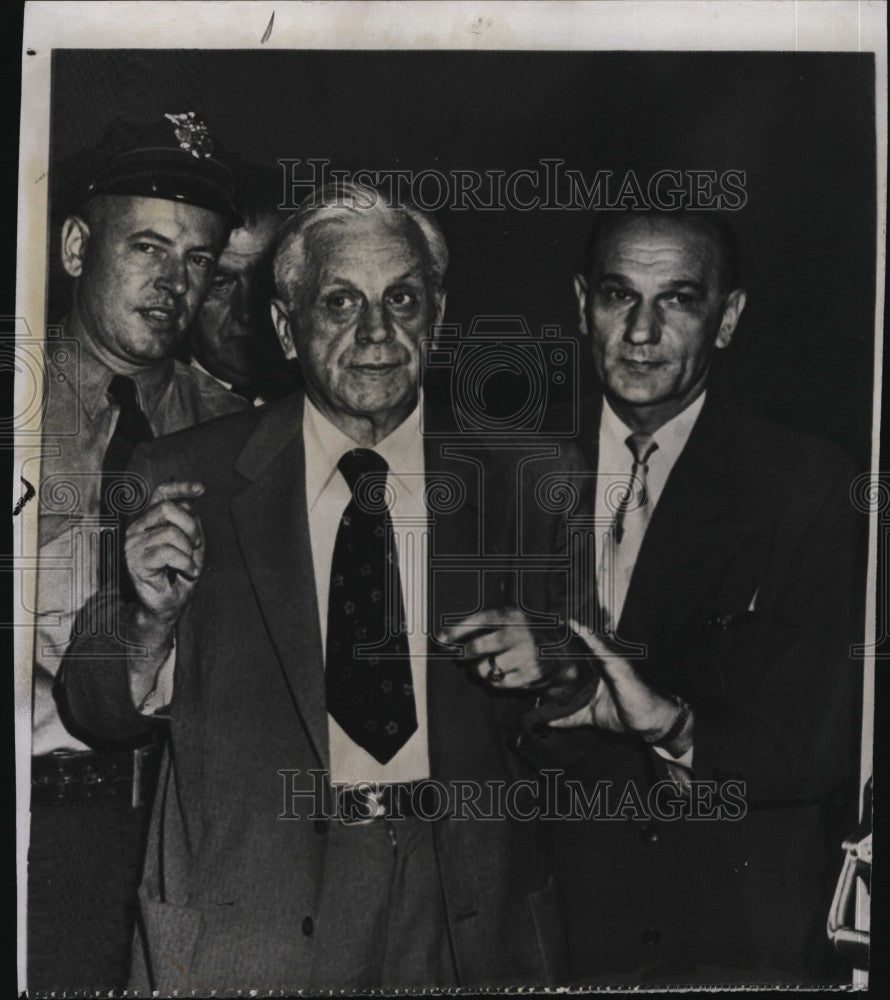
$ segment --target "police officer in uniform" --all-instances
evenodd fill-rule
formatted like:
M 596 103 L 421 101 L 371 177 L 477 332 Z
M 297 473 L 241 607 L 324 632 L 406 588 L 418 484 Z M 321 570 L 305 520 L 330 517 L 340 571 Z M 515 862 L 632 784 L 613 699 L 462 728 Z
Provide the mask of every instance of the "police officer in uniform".
M 159 751 L 156 741 L 125 746 L 92 746 L 60 712 L 53 695 L 53 682 L 79 607 L 109 576 L 125 587 L 117 519 L 140 497 L 140 485 L 122 472 L 136 444 L 247 406 L 206 375 L 172 357 L 211 287 L 217 261 L 232 229 L 242 223 L 235 208 L 232 174 L 219 143 L 195 111 L 177 111 L 146 123 L 116 122 L 99 144 L 72 162 L 74 201 L 61 229 L 61 265 L 73 281 L 72 307 L 62 326 L 63 351 L 47 340 L 46 378 L 52 387 L 44 416 L 38 539 L 40 553 L 34 660 L 31 818 L 28 895 L 28 991 L 110 990 L 124 986 L 128 972 L 134 891 L 139 879 L 144 829 Z M 89 628 L 116 630 L 116 622 L 91 622 Z

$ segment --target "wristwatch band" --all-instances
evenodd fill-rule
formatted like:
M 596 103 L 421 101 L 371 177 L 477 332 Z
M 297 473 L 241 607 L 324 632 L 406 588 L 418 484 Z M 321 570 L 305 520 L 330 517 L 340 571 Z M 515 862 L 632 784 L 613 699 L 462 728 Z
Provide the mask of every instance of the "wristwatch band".
M 642 737 L 648 745 L 655 747 L 663 747 L 672 742 L 680 735 L 688 720 L 691 710 L 689 704 L 677 695 L 669 695 L 670 700 L 674 702 L 678 709 L 678 713 L 674 721 L 667 731 L 661 737 L 653 738 Z

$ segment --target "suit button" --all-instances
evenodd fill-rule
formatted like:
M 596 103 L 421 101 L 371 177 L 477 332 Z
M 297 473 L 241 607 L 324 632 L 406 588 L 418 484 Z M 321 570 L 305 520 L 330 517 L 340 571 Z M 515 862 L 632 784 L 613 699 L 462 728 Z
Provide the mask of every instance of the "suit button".
M 646 823 L 641 831 L 641 836 L 645 843 L 655 844 L 659 842 L 660 837 L 658 827 L 653 823 Z
M 644 946 L 649 947 L 655 947 L 661 940 L 662 934 L 657 928 L 647 927 L 642 931 L 641 939 Z
M 306 916 L 302 922 L 302 931 L 305 936 L 311 936 L 314 931 L 314 922 L 311 916 Z

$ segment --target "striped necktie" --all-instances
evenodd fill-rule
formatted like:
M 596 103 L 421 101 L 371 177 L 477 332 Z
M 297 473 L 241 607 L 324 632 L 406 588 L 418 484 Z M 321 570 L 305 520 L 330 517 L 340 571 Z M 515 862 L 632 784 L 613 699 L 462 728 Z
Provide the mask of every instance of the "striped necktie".
M 629 479 L 620 498 L 611 527 L 604 540 L 604 548 L 601 560 L 599 586 L 600 601 L 606 612 L 606 626 L 615 629 L 621 616 L 633 571 L 651 515 L 651 507 L 647 482 L 648 460 L 658 447 L 650 434 L 633 433 L 624 440 L 632 455 L 633 461 Z

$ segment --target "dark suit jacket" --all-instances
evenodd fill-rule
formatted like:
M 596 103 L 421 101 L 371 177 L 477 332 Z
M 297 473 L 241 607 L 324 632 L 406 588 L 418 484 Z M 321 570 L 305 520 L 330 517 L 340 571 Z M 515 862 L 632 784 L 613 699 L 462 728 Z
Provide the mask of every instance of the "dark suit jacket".
M 132 984 L 162 990 L 249 987 L 299 987 L 310 983 L 313 951 L 323 946 L 323 928 L 307 937 L 303 920 L 315 914 L 325 853 L 325 825 L 302 820 L 279 819 L 289 809 L 282 769 L 300 769 L 297 787 L 312 788 L 307 769 L 329 767 L 323 661 L 305 501 L 302 396 L 239 414 L 151 443 L 136 454 L 132 467 L 154 484 L 173 479 L 199 479 L 207 488 L 197 504 L 206 539 L 206 567 L 177 629 L 175 684 L 166 752 L 153 817 L 141 894 L 142 927 Z M 461 984 L 542 983 L 560 979 L 564 942 L 534 824 L 445 819 L 435 824 L 435 843 L 455 959 Z M 461 615 L 505 599 L 509 574 L 480 574 L 477 558 L 483 545 L 489 555 L 512 551 L 516 504 L 513 480 L 491 473 L 472 446 L 475 464 L 444 455 L 441 440 L 430 437 L 426 446 L 427 480 L 431 510 L 433 559 L 452 560 L 450 572 L 431 572 L 432 623 L 443 613 Z M 448 657 L 428 661 L 428 719 L 432 778 L 511 779 L 519 759 L 503 737 L 522 699 L 493 699 Z M 61 674 L 61 695 L 78 726 L 104 740 L 129 739 L 153 722 L 135 712 L 129 693 L 121 641 L 83 636 L 73 642 Z M 487 540 L 479 542 L 486 506 L 493 515 Z M 556 532 L 554 518 L 537 523 L 541 536 Z M 361 900 L 343 899 L 343 907 L 361 905 Z
M 728 778 L 743 781 L 747 812 L 743 819 L 594 819 L 553 825 L 555 866 L 567 907 L 573 980 L 620 983 L 752 982 L 780 978 L 793 983 L 818 973 L 818 953 L 825 940 L 826 890 L 840 862 L 839 842 L 826 847 L 826 811 L 837 789 L 849 778 L 853 743 L 850 649 L 860 527 L 847 494 L 856 471 L 850 459 L 833 446 L 794 431 L 745 416 L 710 396 L 667 482 L 644 539 L 617 632 L 623 642 L 642 644 L 646 654 L 634 660 L 641 674 L 655 689 L 684 697 L 694 709 L 694 775 L 725 790 Z M 639 739 L 584 730 L 545 739 L 532 753 L 538 763 L 560 764 L 590 792 L 599 781 L 611 783 L 613 811 L 629 781 L 645 803 L 652 787 L 667 776 L 662 760 Z M 580 442 L 590 470 L 596 470 L 601 397 L 585 400 Z

